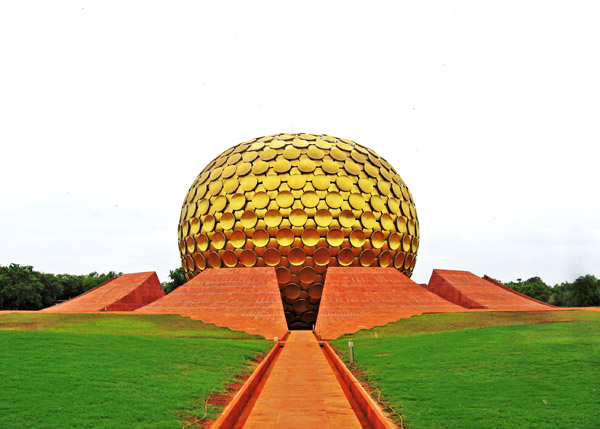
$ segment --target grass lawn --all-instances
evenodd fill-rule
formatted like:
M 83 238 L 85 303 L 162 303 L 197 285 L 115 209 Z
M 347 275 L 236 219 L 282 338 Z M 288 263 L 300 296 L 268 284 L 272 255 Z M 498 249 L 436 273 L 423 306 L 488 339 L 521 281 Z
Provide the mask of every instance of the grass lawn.
M 177 316 L 165 315 L 62 314 L 13 313 L 0 315 L 0 428 L 41 427 L 87 427 L 92 428 L 109 427 L 180 428 L 192 419 L 204 417 L 207 397 L 220 392 L 239 375 L 253 370 L 250 362 L 257 354 L 267 352 L 272 343 L 247 334 L 220 328 Z M 208 414 L 214 416 L 219 410 L 208 408 Z
M 356 362 L 366 381 L 377 389 L 374 393 L 401 415 L 405 424 L 413 428 L 452 428 L 545 427 L 581 428 L 600 427 L 600 312 L 570 311 L 565 312 L 507 313 L 465 313 L 424 315 L 358 333 L 332 342 L 347 359 L 347 338 L 354 338 Z

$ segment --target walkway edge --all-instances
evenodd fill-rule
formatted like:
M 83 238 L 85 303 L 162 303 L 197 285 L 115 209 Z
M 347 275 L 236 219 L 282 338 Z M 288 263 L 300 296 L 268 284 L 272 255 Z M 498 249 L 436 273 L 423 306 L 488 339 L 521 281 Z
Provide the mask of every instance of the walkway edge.
M 221 428 L 226 429 L 233 428 L 236 423 L 239 419 L 242 413 L 255 390 L 261 381 L 264 375 L 280 353 L 283 346 L 283 342 L 277 341 L 267 355 L 251 375 L 246 382 L 229 403 L 215 423 L 210 427 L 214 429 Z
M 359 405 L 361 409 L 367 418 L 371 427 L 377 429 L 393 429 L 397 428 L 383 413 L 379 406 L 371 397 L 346 366 L 328 342 L 323 342 L 324 354 L 332 363 L 341 376 L 344 382 L 354 399 Z

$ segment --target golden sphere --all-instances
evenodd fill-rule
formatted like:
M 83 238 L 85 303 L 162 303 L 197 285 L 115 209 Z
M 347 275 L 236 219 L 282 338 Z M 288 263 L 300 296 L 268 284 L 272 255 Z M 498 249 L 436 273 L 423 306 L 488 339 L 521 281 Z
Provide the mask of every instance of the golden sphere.
M 371 266 L 394 267 L 410 277 L 415 266 L 419 240 L 419 225 L 413 198 L 407 186 L 392 166 L 372 150 L 350 140 L 319 134 L 279 134 L 250 140 L 228 149 L 211 162 L 194 181 L 183 203 L 178 230 L 179 246 L 183 267 L 190 279 L 204 270 L 211 268 L 258 267 L 275 266 L 289 328 L 306 328 L 315 322 L 328 266 Z

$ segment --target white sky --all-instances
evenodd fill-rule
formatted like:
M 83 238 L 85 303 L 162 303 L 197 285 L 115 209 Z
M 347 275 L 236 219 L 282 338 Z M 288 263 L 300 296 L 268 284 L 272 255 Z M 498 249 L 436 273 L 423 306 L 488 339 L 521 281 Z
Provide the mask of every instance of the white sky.
M 302 1 L 293 2 L 129 1 L 1 1 L 0 5 L 0 264 L 28 264 L 43 272 L 64 273 L 157 271 L 162 282 L 178 264 L 177 225 L 181 204 L 193 180 L 211 159 L 232 145 L 255 137 L 282 132 L 326 133 L 352 139 L 377 151 L 396 167 L 415 197 L 421 228 L 421 246 L 413 280 L 427 282 L 433 268 L 462 269 L 508 281 L 538 275 L 552 285 L 588 273 L 600 276 L 600 209 L 598 169 L 600 130 L 600 5 L 593 1 L 402 2 Z

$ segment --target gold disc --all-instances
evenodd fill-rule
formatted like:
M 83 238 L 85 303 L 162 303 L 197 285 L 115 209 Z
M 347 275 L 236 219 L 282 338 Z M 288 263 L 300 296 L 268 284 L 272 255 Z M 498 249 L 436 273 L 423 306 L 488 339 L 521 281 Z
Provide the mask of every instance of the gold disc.
M 253 233 L 251 239 L 255 246 L 260 247 L 264 247 L 268 244 L 269 240 L 269 234 L 266 230 L 262 229 L 256 229 Z
M 306 259 L 306 254 L 303 248 L 295 247 L 290 250 L 288 254 L 288 260 L 291 265 L 298 266 L 303 265 Z
M 276 270 L 276 274 L 278 282 L 281 285 L 290 282 L 292 275 L 289 269 L 285 267 L 277 267 Z
M 384 230 L 392 231 L 395 229 L 395 225 L 393 220 L 390 214 L 386 213 L 385 213 L 381 216 L 380 221 L 381 225 Z
M 279 176 L 267 176 L 263 179 L 262 183 L 265 189 L 269 191 L 272 191 L 278 189 L 281 183 Z
M 213 230 L 214 228 L 216 223 L 214 217 L 210 215 L 206 215 L 203 219 L 202 224 L 202 229 L 206 232 L 214 231 Z
M 213 268 L 220 268 L 221 266 L 221 259 L 218 253 L 212 252 L 208 255 L 208 265 Z
M 304 245 L 309 246 L 315 246 L 319 242 L 320 236 L 319 232 L 316 229 L 312 228 L 306 228 L 302 233 L 301 238 Z
M 277 243 L 281 246 L 289 246 L 293 243 L 294 239 L 294 234 L 292 230 L 288 228 L 282 228 L 277 231 L 276 238 Z
M 199 233 L 201 225 L 200 220 L 197 218 L 192 218 L 190 222 L 189 231 L 190 234 L 194 235 Z
M 333 208 L 331 209 L 336 209 L 341 207 L 344 201 L 344 200 L 341 194 L 337 192 L 334 191 L 332 192 L 327 193 L 325 201 L 328 207 Z
M 348 248 L 343 248 L 338 254 L 337 256 L 338 262 L 341 266 L 347 266 L 351 265 L 354 259 L 354 254 L 352 250 Z
M 246 236 L 244 232 L 239 230 L 234 230 L 231 234 L 229 241 L 233 246 L 235 248 L 241 248 L 245 245 L 246 241 Z
M 278 158 L 273 167 L 275 172 L 280 173 L 285 173 L 290 170 L 291 166 L 291 164 L 288 160 L 283 158 Z
M 322 295 L 323 288 L 323 284 L 313 284 L 308 290 L 308 294 L 311 299 L 320 299 Z
M 358 185 L 361 190 L 366 193 L 371 193 L 374 187 L 373 183 L 368 179 L 364 178 L 360 178 L 358 182 Z
M 375 259 L 375 257 L 374 252 L 370 249 L 364 249 L 359 256 L 359 261 L 362 266 L 367 267 L 372 265 Z
M 302 291 L 300 286 L 296 284 L 292 283 L 290 284 L 289 284 L 283 289 L 283 293 L 285 297 L 291 300 L 295 300 L 299 298 Z
M 366 238 L 365 233 L 361 230 L 354 230 L 350 233 L 349 238 L 350 244 L 354 247 L 362 247 L 366 240 Z
M 192 253 L 194 252 L 196 247 L 196 243 L 193 237 L 189 236 L 186 239 L 186 246 L 188 253 Z
M 291 207 L 294 201 L 294 197 L 290 191 L 283 191 L 278 193 L 276 197 L 276 201 L 277 205 L 281 208 L 284 208 Z
M 301 209 L 294 209 L 290 214 L 289 218 L 292 225 L 295 226 L 303 226 L 306 222 L 308 217 L 305 211 Z
M 258 182 L 256 176 L 246 176 L 241 179 L 240 184 L 241 188 L 245 191 L 250 191 L 254 189 L 257 185 Z
M 288 160 L 293 160 L 297 159 L 300 155 L 300 150 L 296 148 L 293 146 L 287 146 L 283 153 L 283 157 Z
M 339 246 L 343 243 L 344 235 L 342 231 L 338 229 L 331 229 L 327 234 L 326 238 L 330 246 Z
M 281 260 L 281 255 L 278 249 L 274 248 L 268 248 L 263 255 L 263 259 L 266 265 L 271 266 L 275 266 L 279 264 Z
M 312 183 L 316 190 L 328 190 L 330 186 L 330 180 L 328 176 L 322 175 L 317 175 L 313 177 Z
M 326 248 L 319 248 L 313 253 L 312 258 L 316 265 L 321 266 L 325 266 L 329 264 L 331 257 L 329 250 Z
M 347 228 L 352 227 L 355 221 L 355 217 L 353 212 L 349 210 L 344 210 L 340 213 L 339 218 L 340 225 Z
M 307 155 L 312 159 L 318 160 L 322 159 L 325 155 L 323 151 L 315 146 L 310 146 L 307 151 Z
M 197 215 L 199 216 L 207 213 L 210 205 L 209 201 L 205 199 L 201 199 L 197 204 L 196 216 Z
M 212 202 L 212 209 L 216 212 L 222 212 L 226 206 L 227 204 L 227 199 L 224 195 L 220 195 L 216 197 L 215 197 Z
M 380 231 L 374 231 L 370 238 L 371 244 L 373 248 L 378 249 L 382 248 L 385 243 L 385 235 Z
M 243 163 L 238 164 L 236 172 L 238 176 L 243 176 L 247 174 L 251 171 L 253 165 L 247 162 L 243 162 Z
M 269 161 L 273 159 L 277 156 L 277 151 L 273 149 L 269 148 L 264 150 L 260 153 L 260 156 L 261 160 L 265 161 Z
M 400 215 L 397 219 L 396 223 L 397 225 L 397 229 L 399 233 L 406 234 L 408 231 L 407 224 L 407 220 L 405 217 L 401 216 Z
M 211 242 L 214 247 L 219 250 L 224 248 L 226 240 L 226 239 L 225 235 L 221 232 L 215 232 L 211 238 Z
M 336 180 L 336 183 L 338 187 L 341 191 L 349 191 L 353 188 L 354 182 L 350 177 L 346 176 L 338 176 Z
M 397 233 L 392 233 L 388 238 L 389 248 L 392 250 L 396 250 L 400 247 L 402 239 L 401 235 Z
M 200 234 L 200 235 L 196 237 L 197 247 L 198 245 L 198 250 L 202 251 L 206 251 L 207 250 L 209 246 L 209 242 L 208 237 L 204 234 Z
M 265 214 L 264 216 L 264 220 L 267 226 L 270 227 L 274 228 L 280 225 L 281 221 L 282 221 L 282 217 L 281 213 L 277 210 L 268 210 Z
M 256 192 L 252 198 L 252 202 L 255 208 L 258 209 L 266 208 L 270 201 L 270 199 L 266 192 Z
M 238 259 L 236 253 L 232 250 L 225 250 L 222 255 L 222 259 L 223 263 L 226 267 L 232 268 L 236 266 L 238 261 Z
M 268 170 L 270 166 L 269 163 L 265 162 L 266 161 L 259 160 L 254 163 L 252 169 L 252 173 L 256 175 L 260 175 L 264 173 Z
M 365 211 L 361 216 L 361 222 L 364 227 L 368 229 L 372 229 L 376 224 L 377 222 L 375 216 L 372 212 L 369 211 Z
M 319 209 L 315 214 L 314 218 L 317 225 L 323 227 L 327 227 L 331 224 L 333 217 L 330 211 L 326 209 Z
M 381 252 L 378 258 L 380 268 L 381 267 L 387 267 L 391 265 L 393 261 L 393 257 L 391 253 L 388 250 Z
M 401 252 L 399 253 L 397 253 L 394 259 L 394 267 L 398 269 L 404 268 L 403 267 L 405 258 L 405 254 Z
M 365 200 L 363 195 L 362 194 L 352 193 L 354 194 L 350 194 L 349 201 L 350 204 L 354 209 L 361 210 L 364 208 L 365 204 Z
M 388 206 L 390 213 L 395 214 L 400 214 L 400 205 L 398 200 L 394 198 L 388 198 Z
M 302 268 L 298 274 L 299 281 L 303 284 L 310 284 L 314 282 L 316 277 L 316 272 L 314 268 L 309 266 L 306 266 Z
M 198 253 L 194 255 L 194 260 L 197 268 L 201 271 L 205 269 L 206 267 L 206 262 L 205 258 L 200 254 Z
M 324 161 L 322 165 L 322 168 L 326 173 L 331 174 L 337 174 L 339 170 L 339 167 L 337 163 L 333 161 L 327 160 L 329 161 Z
M 246 203 L 246 199 L 244 195 L 240 193 L 236 193 L 238 194 L 234 194 L 231 198 L 230 204 L 232 209 L 235 210 L 239 210 L 243 208 L 244 207 Z
M 298 168 L 301 172 L 305 173 L 309 173 L 315 170 L 316 166 L 316 162 L 308 158 L 301 158 L 298 164 Z
M 412 240 L 410 235 L 404 235 L 402 242 L 402 250 L 405 252 L 409 252 L 410 250 Z
M 302 175 L 290 175 L 288 179 L 288 185 L 291 189 L 295 189 L 297 190 L 302 189 L 305 187 L 306 183 L 306 177 Z
M 301 197 L 301 201 L 305 207 L 310 207 L 308 208 L 316 207 L 319 202 L 319 198 L 315 191 L 307 191 L 303 193 Z
M 222 214 L 220 221 L 219 220 L 220 224 L 224 230 L 231 230 L 234 226 L 235 222 L 235 218 L 233 214 L 228 212 Z
M 242 214 L 241 219 L 240 218 L 243 227 L 248 229 L 253 228 L 256 224 L 258 220 L 258 218 L 255 212 L 247 210 Z
M 239 258 L 240 262 L 246 267 L 251 267 L 255 266 L 257 261 L 257 257 L 254 251 L 250 249 L 245 249 L 240 253 Z

